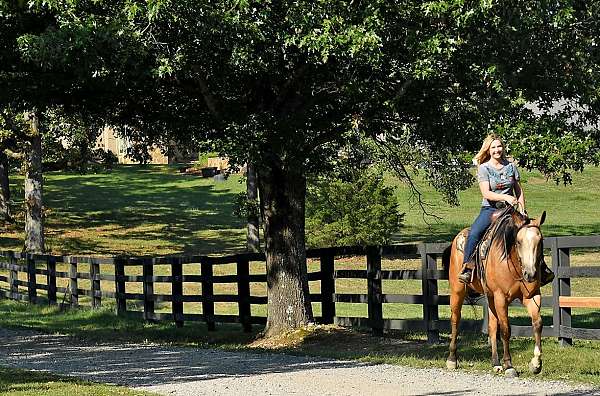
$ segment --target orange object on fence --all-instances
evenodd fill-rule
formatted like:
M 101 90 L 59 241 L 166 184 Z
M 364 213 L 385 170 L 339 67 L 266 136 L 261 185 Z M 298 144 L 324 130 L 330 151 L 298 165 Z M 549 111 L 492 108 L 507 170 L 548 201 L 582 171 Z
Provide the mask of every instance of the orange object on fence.
M 600 297 L 583 297 L 563 296 L 559 296 L 559 303 L 560 307 L 579 308 L 600 308 Z

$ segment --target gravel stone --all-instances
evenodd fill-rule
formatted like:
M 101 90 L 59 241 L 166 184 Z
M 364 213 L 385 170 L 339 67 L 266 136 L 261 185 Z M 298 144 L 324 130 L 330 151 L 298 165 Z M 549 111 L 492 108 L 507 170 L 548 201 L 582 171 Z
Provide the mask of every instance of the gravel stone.
M 392 395 L 430 395 L 434 394 L 455 395 L 600 395 L 600 389 L 554 381 L 525 380 L 488 374 L 481 375 L 435 368 L 421 369 L 383 364 L 377 365 L 359 362 L 264 353 L 228 352 L 217 350 L 144 344 L 91 343 L 66 336 L 44 334 L 32 331 L 0 329 L 0 365 L 44 371 L 73 376 L 97 382 L 109 383 L 169 395 L 183 396 L 188 395 L 313 395 L 350 396 L 379 394 Z

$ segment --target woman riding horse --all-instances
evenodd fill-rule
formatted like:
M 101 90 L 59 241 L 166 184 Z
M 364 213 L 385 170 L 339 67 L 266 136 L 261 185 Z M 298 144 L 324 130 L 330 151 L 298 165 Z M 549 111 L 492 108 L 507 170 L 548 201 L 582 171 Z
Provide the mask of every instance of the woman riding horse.
M 472 281 L 475 264 L 472 259 L 473 254 L 477 245 L 492 222 L 492 215 L 497 209 L 502 209 L 508 205 L 518 206 L 522 209 L 522 214 L 526 215 L 524 194 L 519 182 L 520 175 L 515 163 L 508 160 L 506 154 L 502 140 L 494 134 L 490 134 L 485 139 L 479 152 L 475 157 L 478 165 L 477 177 L 481 193 L 483 197 L 480 213 L 470 228 L 464 249 L 463 268 L 458 277 L 461 282 L 467 284 Z M 555 275 L 543 262 L 542 275 L 542 285 L 551 282 Z
M 530 362 L 530 370 L 536 374 L 540 372 L 542 367 L 541 337 L 542 331 L 541 304 L 541 268 L 543 261 L 543 238 L 540 228 L 545 218 L 545 211 L 539 220 L 532 220 L 516 211 L 510 206 L 500 212 L 500 217 L 493 223 L 490 232 L 492 236 L 487 249 L 487 254 L 478 256 L 477 273 L 472 282 L 466 285 L 458 281 L 458 276 L 463 260 L 463 248 L 466 229 L 458 234 L 451 246 L 444 252 L 443 263 L 449 270 L 450 305 L 451 313 L 451 335 L 447 367 L 454 370 L 458 367 L 457 346 L 457 339 L 462 307 L 466 295 L 472 291 L 486 296 L 488 303 L 488 332 L 492 354 L 492 364 L 496 372 L 505 371 L 506 376 L 516 376 L 518 372 L 513 368 L 509 345 L 511 330 L 508 317 L 508 307 L 513 300 L 519 299 L 526 308 L 531 318 L 535 341 L 534 356 Z M 503 365 L 499 362 L 496 339 L 499 329 L 501 330 L 503 349 Z
M 508 320 L 508 304 L 518 298 L 526 307 L 531 317 L 535 341 L 534 357 L 530 363 L 531 372 L 539 373 L 541 369 L 541 340 L 542 322 L 540 314 L 541 299 L 540 287 L 553 279 L 554 275 L 547 267 L 543 259 L 543 240 L 540 227 L 545 218 L 545 211 L 540 220 L 530 221 L 526 214 L 524 194 L 519 182 L 519 172 L 515 164 L 507 160 L 503 143 L 496 135 L 490 135 L 484 141 L 480 151 L 475 158 L 478 164 L 478 180 L 483 199 L 481 211 L 471 228 L 458 234 L 451 246 L 444 254 L 444 263 L 449 269 L 450 302 L 451 310 L 451 336 L 447 368 L 458 368 L 457 347 L 457 338 L 462 306 L 469 289 L 480 294 L 485 294 L 488 300 L 489 327 L 488 332 L 492 349 L 492 363 L 496 371 L 506 370 L 508 376 L 518 375 L 513 368 L 509 349 L 510 327 Z M 478 243 L 492 222 L 493 214 L 502 209 L 491 230 L 492 236 L 483 259 Z M 502 339 L 504 348 L 503 365 L 499 363 L 496 341 L 498 327 L 502 332 Z M 521 207 L 521 213 L 515 211 L 513 207 Z M 475 257 L 479 258 L 475 272 Z

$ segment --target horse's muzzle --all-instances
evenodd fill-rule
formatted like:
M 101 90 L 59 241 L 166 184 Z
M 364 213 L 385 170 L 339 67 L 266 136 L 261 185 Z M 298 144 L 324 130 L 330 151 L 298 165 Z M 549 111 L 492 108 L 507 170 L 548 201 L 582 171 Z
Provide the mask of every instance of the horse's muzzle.
M 523 278 L 528 282 L 530 283 L 535 281 L 536 277 L 535 278 L 535 273 L 531 274 L 528 272 L 524 272 L 523 274 Z

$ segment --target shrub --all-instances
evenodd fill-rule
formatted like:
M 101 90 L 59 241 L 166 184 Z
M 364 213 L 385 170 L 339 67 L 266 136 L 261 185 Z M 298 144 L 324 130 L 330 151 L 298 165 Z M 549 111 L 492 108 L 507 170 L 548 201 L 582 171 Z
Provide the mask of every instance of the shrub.
M 308 246 L 314 247 L 388 244 L 392 234 L 399 231 L 402 226 L 404 214 L 398 210 L 398 203 L 394 194 L 394 188 L 384 185 L 382 175 L 366 171 L 350 182 L 321 180 L 309 186 L 307 194 L 306 215 L 306 234 Z

